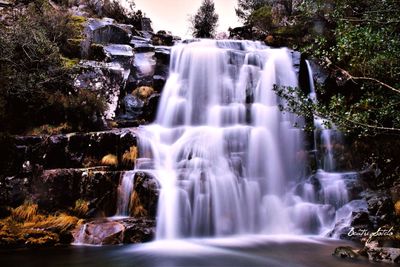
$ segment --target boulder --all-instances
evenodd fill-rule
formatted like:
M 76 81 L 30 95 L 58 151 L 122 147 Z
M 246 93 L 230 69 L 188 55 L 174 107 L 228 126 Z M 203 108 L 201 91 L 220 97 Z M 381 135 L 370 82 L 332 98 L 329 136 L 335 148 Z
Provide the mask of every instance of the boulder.
M 110 221 L 106 219 L 102 219 L 89 222 L 80 226 L 73 232 L 74 243 L 78 244 L 101 245 L 109 245 L 122 244 L 123 240 L 123 233 L 125 229 L 124 225 L 116 221 Z
M 342 246 L 335 248 L 335 249 L 332 255 L 340 258 L 353 259 L 357 259 L 359 255 L 358 255 L 357 251 L 352 248 L 353 247 L 347 246 Z
M 75 244 L 106 245 L 110 245 L 148 242 L 154 238 L 155 232 L 155 221 L 148 219 L 125 218 L 116 220 L 108 219 L 99 219 L 88 222 L 78 227 L 73 231 L 74 241 Z
M 174 36 L 167 32 L 162 30 L 160 30 L 152 37 L 152 41 L 153 45 L 161 45 L 170 46 L 174 45 Z

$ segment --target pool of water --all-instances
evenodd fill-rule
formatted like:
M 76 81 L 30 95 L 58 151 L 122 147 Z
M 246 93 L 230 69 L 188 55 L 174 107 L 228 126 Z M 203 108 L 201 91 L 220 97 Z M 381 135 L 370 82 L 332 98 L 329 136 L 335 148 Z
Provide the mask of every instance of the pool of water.
M 378 266 L 394 266 L 390 265 L 371 263 L 364 259 L 352 261 L 337 258 L 331 255 L 335 247 L 345 245 L 355 246 L 355 244 L 345 241 L 308 237 L 264 236 L 248 236 L 244 237 L 217 239 L 197 239 L 170 241 L 161 241 L 137 245 L 111 246 L 92 247 L 88 246 L 77 246 L 54 248 L 34 249 L 0 250 L 0 266 L 5 267 L 19 266 L 24 267 L 36 266 L 69 267 L 152 267 L 198 266 L 238 266 L 249 267 L 253 266 L 268 267 L 339 267 Z

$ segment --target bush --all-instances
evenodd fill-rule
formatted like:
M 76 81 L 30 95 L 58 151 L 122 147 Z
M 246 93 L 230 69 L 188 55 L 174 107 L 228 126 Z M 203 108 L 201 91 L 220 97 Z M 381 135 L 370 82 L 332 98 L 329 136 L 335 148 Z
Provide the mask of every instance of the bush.
M 27 130 L 43 125 L 54 126 L 66 123 L 72 126 L 71 130 L 95 129 L 98 125 L 98 118 L 103 114 L 105 103 L 97 95 L 87 90 L 76 92 L 72 86 L 72 78 L 75 71 L 73 67 L 77 60 L 72 60 L 61 54 L 67 39 L 77 34 L 77 29 L 70 26 L 75 19 L 62 10 L 55 10 L 49 5 L 38 0 L 30 4 L 25 8 L 15 10 L 15 16 L 11 18 L 11 26 L 0 28 L 0 128 L 11 133 L 23 133 Z

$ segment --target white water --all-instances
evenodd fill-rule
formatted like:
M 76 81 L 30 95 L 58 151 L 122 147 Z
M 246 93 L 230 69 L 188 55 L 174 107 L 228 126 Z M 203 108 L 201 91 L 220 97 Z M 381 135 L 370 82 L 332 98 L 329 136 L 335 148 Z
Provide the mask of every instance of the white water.
M 161 185 L 157 219 L 157 239 L 176 239 L 184 237 L 222 236 L 253 233 L 278 234 L 323 234 L 334 224 L 335 210 L 347 202 L 347 192 L 340 177 L 334 174 L 327 175 L 321 170 L 317 174 L 318 185 L 306 179 L 307 154 L 303 147 L 304 140 L 302 130 L 294 127 L 294 123 L 302 126 L 302 119 L 292 114 L 280 112 L 279 105 L 286 105 L 273 91 L 273 84 L 296 87 L 298 79 L 293 69 L 290 52 L 286 49 L 271 49 L 258 43 L 241 41 L 220 41 L 203 40 L 187 44 L 181 44 L 172 48 L 169 80 L 165 85 L 155 124 L 139 128 L 139 155 L 136 170 L 150 171 L 159 181 Z M 127 215 L 133 174 L 129 172 L 122 181 L 118 215 Z M 328 155 L 324 160 L 331 170 L 335 167 L 329 156 L 331 146 L 325 143 Z M 330 137 L 322 140 L 329 143 Z

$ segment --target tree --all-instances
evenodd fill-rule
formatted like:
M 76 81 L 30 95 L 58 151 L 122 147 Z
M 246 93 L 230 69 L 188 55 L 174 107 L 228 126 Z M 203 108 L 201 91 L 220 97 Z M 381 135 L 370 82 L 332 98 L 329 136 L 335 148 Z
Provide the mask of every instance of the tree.
M 327 68 L 331 70 L 340 86 L 328 86 L 317 88 L 319 102 L 317 106 L 310 106 L 305 97 L 298 91 L 298 100 L 295 99 L 293 90 L 277 91 L 288 99 L 292 107 L 301 113 L 307 111 L 315 113 L 330 120 L 348 133 L 366 135 L 391 134 L 400 134 L 400 20 L 397 15 L 400 10 L 400 2 L 396 0 L 378 1 L 369 0 L 361 2 L 354 0 L 335 0 L 334 12 L 327 12 L 322 0 L 312 0 L 303 6 L 303 13 L 309 13 L 310 19 L 316 14 L 324 15 L 326 19 L 335 22 L 326 34 L 314 37 L 315 41 L 309 44 L 303 44 L 303 51 L 319 59 Z
M 269 0 L 238 0 L 238 6 L 235 10 L 238 17 L 246 24 L 248 24 L 249 20 L 250 17 L 253 12 L 262 7 L 270 2 Z
M 191 19 L 192 29 L 192 33 L 194 37 L 199 38 L 213 38 L 215 34 L 216 28 L 218 24 L 218 20 L 219 16 L 215 12 L 215 8 L 213 0 L 203 0 L 202 4 L 195 15 Z

